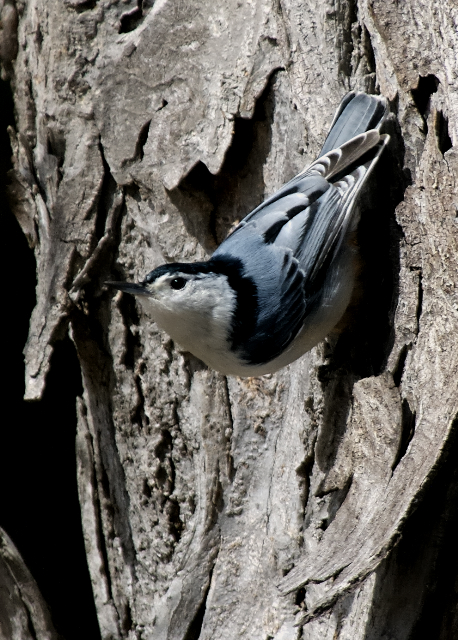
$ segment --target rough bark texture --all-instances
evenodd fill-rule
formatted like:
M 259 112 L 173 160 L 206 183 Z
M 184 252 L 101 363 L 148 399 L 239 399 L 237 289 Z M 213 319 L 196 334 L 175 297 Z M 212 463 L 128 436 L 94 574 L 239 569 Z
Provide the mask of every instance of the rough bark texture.
M 456 559 L 449 556 L 456 527 L 457 478 L 452 471 L 457 448 L 458 336 L 458 8 L 454 0 L 354 0 L 153 1 L 71 0 L 2 0 L 1 52 L 4 77 L 12 83 L 16 125 L 9 129 L 13 156 L 9 193 L 13 209 L 37 261 L 36 301 L 25 351 L 27 399 L 39 400 L 44 392 L 54 347 L 69 333 L 80 362 L 84 392 L 77 400 L 78 431 L 76 444 L 79 494 L 87 558 L 102 639 L 209 640 L 240 638 L 255 640 L 400 639 L 427 637 L 452 638 L 458 625 Z M 310 353 L 277 374 L 257 379 L 224 378 L 179 349 L 154 326 L 130 297 L 105 291 L 104 279 L 138 279 L 163 261 L 202 259 L 218 245 L 232 225 L 316 156 L 340 99 L 349 88 L 381 93 L 389 99 L 393 115 L 386 127 L 393 139 L 366 197 L 359 239 L 363 261 L 359 295 L 337 331 Z
M 6 533 L 0 529 L 0 635 L 1 639 L 42 640 L 58 640 L 58 636 L 52 624 L 48 608 L 33 578 L 14 545 Z

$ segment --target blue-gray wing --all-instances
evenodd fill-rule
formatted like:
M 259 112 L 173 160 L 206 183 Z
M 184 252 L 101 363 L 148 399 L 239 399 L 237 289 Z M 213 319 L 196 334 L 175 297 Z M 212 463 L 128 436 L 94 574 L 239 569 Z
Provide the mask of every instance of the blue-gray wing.
M 373 129 L 359 134 L 349 140 L 343 142 L 340 133 L 335 136 L 341 146 L 326 153 L 248 215 L 214 253 L 212 260 L 234 261 L 243 266 L 243 277 L 254 285 L 256 292 L 256 322 L 249 327 L 249 331 L 236 331 L 232 340 L 232 346 L 249 364 L 261 364 L 271 361 L 285 350 L 300 330 L 308 314 L 314 310 L 319 302 L 325 276 L 334 261 L 351 226 L 355 200 L 361 188 L 389 139 Z M 357 101 L 354 108 L 360 110 L 368 106 L 364 100 L 361 106 Z M 351 123 L 347 125 L 354 132 L 356 125 Z M 353 113 L 351 108 L 346 115 L 347 120 Z M 342 124 L 338 117 L 334 127 Z M 373 98 L 378 105 L 380 98 Z M 239 300 L 238 306 L 243 305 L 243 300 Z
M 220 246 L 214 254 L 213 259 L 239 260 L 243 264 L 244 276 L 255 284 L 257 295 L 257 318 L 249 336 L 240 331 L 234 338 L 233 346 L 251 364 L 261 364 L 272 360 L 283 352 L 298 333 L 306 318 L 320 301 L 320 294 L 326 273 L 337 256 L 351 223 L 353 206 L 356 196 L 387 141 L 387 137 L 381 137 L 372 155 L 367 161 L 333 184 L 328 181 L 319 173 L 305 175 L 295 182 L 296 191 L 282 196 L 257 209 L 256 215 L 247 218 Z
M 231 338 L 231 346 L 247 364 L 261 364 L 271 361 L 285 350 L 300 330 L 306 313 L 306 302 L 304 294 L 304 275 L 291 250 L 276 246 L 275 243 L 267 243 L 251 224 L 237 240 L 232 236 L 220 246 L 212 257 L 212 264 L 223 263 L 221 271 L 232 268 L 236 270 L 237 283 L 235 287 L 238 295 L 233 325 L 235 329 Z

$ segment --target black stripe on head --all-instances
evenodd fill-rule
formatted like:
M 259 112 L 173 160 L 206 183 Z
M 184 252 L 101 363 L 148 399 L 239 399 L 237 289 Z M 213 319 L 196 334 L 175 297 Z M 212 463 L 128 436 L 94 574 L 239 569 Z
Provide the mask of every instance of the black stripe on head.
M 174 275 L 178 273 L 194 275 L 207 274 L 212 272 L 208 262 L 198 262 L 194 263 L 172 263 L 161 265 L 149 273 L 147 275 L 141 284 L 150 284 L 152 283 L 162 276 L 167 275 Z

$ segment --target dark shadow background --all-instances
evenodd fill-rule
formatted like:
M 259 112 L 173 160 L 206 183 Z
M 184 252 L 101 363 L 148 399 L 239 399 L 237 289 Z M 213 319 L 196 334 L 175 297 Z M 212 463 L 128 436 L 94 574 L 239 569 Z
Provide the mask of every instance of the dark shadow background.
M 42 401 L 35 403 L 24 402 L 24 367 L 22 351 L 27 338 L 30 315 L 35 304 L 35 259 L 17 222 L 8 206 L 5 191 L 7 172 L 11 167 L 11 151 L 7 130 L 8 125 L 14 126 L 13 105 L 9 85 L 0 80 L 0 212 L 3 285 L 2 295 L 3 379 L 1 387 L 3 416 L 0 432 L 0 523 L 17 547 L 49 606 L 56 629 L 67 640 L 99 640 L 100 636 L 86 561 L 77 492 L 75 447 L 76 425 L 75 397 L 82 393 L 80 371 L 74 347 L 69 338 L 57 344 L 52 360 L 46 390 Z
M 65 640 L 100 640 L 84 548 L 76 481 L 75 439 L 76 431 L 75 399 L 82 391 L 79 364 L 70 338 L 56 344 L 43 400 L 37 403 L 24 403 L 24 368 L 22 352 L 27 337 L 29 318 L 35 303 L 35 259 L 7 203 L 5 189 L 11 153 L 6 127 L 14 124 L 12 100 L 8 84 L 0 81 L 0 198 L 3 287 L 3 321 L 4 377 L 2 386 L 4 417 L 0 430 L 0 523 L 15 543 L 50 607 L 55 626 Z M 381 608 L 389 613 L 381 624 L 374 609 L 373 620 L 377 635 L 367 629 L 366 640 L 389 638 L 407 640 L 454 640 L 458 638 L 458 481 L 457 473 L 458 438 L 456 434 L 450 441 L 448 454 L 421 498 L 419 506 L 406 525 L 401 542 L 383 565 L 376 595 Z M 360 231 L 368 282 L 352 331 L 343 334 L 334 352 L 331 364 L 323 369 L 321 383 L 328 384 L 334 379 L 358 378 L 381 373 L 390 347 L 393 307 L 392 300 L 397 294 L 397 256 L 392 253 L 397 235 L 394 218 L 387 219 L 385 210 L 374 208 L 375 227 L 371 230 L 363 221 Z M 271 100 L 270 86 L 260 100 L 253 120 L 236 122 L 237 144 L 229 150 L 222 173 L 212 177 L 203 165 L 196 167 L 171 196 L 179 202 L 186 213 L 198 201 L 207 213 L 211 234 L 198 240 L 205 245 L 219 242 L 230 227 L 241 206 L 255 206 L 260 202 L 247 200 L 247 194 L 263 193 L 259 175 L 252 171 L 252 158 L 265 152 L 269 142 Z M 389 180 L 395 170 L 386 154 L 381 165 L 385 178 Z M 201 621 L 201 611 L 192 625 L 189 638 L 199 638 Z M 188 217 L 188 230 L 196 229 L 196 221 Z M 232 194 L 228 206 L 222 196 L 228 192 Z M 351 390 L 343 389 L 340 397 L 345 399 Z M 395 192 L 391 197 L 395 204 L 401 197 Z M 356 345 L 358 352 L 353 352 L 349 345 Z

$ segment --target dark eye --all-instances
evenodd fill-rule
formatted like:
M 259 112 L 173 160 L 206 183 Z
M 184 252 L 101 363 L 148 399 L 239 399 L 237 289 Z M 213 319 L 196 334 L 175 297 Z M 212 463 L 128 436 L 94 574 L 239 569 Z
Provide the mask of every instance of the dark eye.
M 179 290 L 184 288 L 186 284 L 186 280 L 181 277 L 177 277 L 172 280 L 171 280 L 170 284 L 171 288 L 175 290 Z

